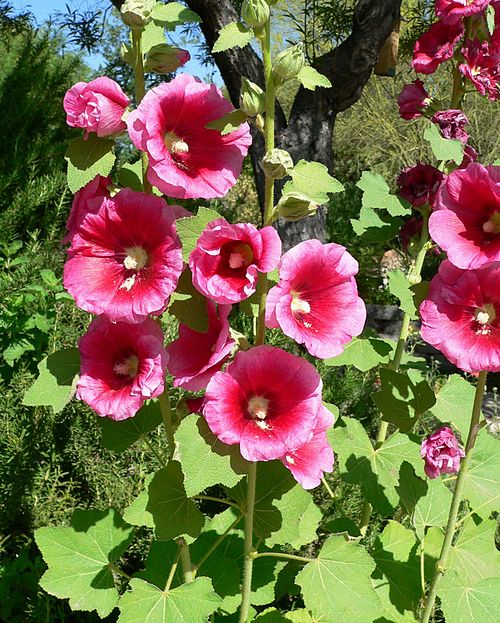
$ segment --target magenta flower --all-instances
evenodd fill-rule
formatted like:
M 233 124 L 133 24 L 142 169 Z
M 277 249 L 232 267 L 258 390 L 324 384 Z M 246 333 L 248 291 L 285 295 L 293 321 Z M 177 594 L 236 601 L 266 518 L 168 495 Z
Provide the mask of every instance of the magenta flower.
M 281 242 L 277 233 L 272 227 L 268 226 L 259 230 L 251 224 L 230 224 L 222 218 L 209 223 L 198 239 L 196 247 L 190 254 L 189 263 L 193 277 L 193 283 L 197 290 L 217 303 L 230 304 L 242 301 L 255 292 L 259 272 L 267 273 L 275 269 L 279 262 L 281 251 Z
M 187 74 L 181 74 L 169 83 L 163 83 L 148 92 L 139 105 L 127 118 L 128 131 L 135 146 L 149 155 L 148 180 L 168 196 L 180 198 L 213 198 L 225 195 L 234 184 L 241 170 L 243 159 L 247 153 L 251 140 L 248 124 L 244 123 L 236 130 L 223 136 L 219 131 L 207 129 L 206 125 L 232 111 L 233 107 L 214 84 L 206 84 Z
M 421 445 L 421 455 L 425 462 L 424 471 L 429 478 L 433 479 L 444 473 L 457 473 L 460 468 L 460 461 L 465 455 L 464 451 L 460 446 L 452 430 L 447 427 L 441 427 L 423 441 Z
M 219 305 L 217 311 L 215 304 L 211 301 L 207 301 L 208 321 L 209 321 L 207 333 L 198 332 L 184 324 L 180 324 L 179 331 L 179 338 L 173 342 L 166 348 L 170 357 L 169 364 L 169 371 L 175 378 L 173 385 L 194 392 L 204 389 L 215 372 L 219 371 L 228 359 L 236 341 L 230 337 L 230 327 L 227 318 L 231 310 L 231 305 Z
M 314 366 L 303 359 L 272 346 L 258 346 L 246 351 L 240 351 L 224 371 L 218 372 L 211 379 L 207 388 L 203 413 L 212 432 L 223 442 L 230 445 L 239 444 L 242 456 L 249 461 L 265 461 L 284 457 L 287 453 L 295 451 L 311 439 L 322 413 L 323 406 L 321 400 L 322 382 Z
M 158 315 L 166 308 L 170 295 L 174 290 L 183 267 L 180 242 L 175 230 L 173 214 L 163 199 L 128 189 L 124 189 L 111 198 L 103 200 L 98 212 L 85 217 L 73 237 L 64 271 L 64 285 L 81 309 L 97 315 L 104 314 L 114 321 L 140 322 L 150 314 Z
M 490 262 L 500 261 L 500 166 L 485 167 L 478 163 L 472 163 L 463 169 L 457 169 L 446 178 L 437 195 L 433 212 L 429 221 L 429 231 L 432 238 L 448 255 L 449 260 L 459 268 L 467 269 L 478 268 Z
M 399 108 L 400 115 L 403 119 L 410 120 L 421 117 L 424 110 L 429 106 L 431 99 L 425 89 L 422 81 L 417 79 L 413 83 L 405 85 L 397 101 Z
M 88 83 L 78 82 L 66 92 L 63 102 L 63 107 L 67 114 L 67 124 L 73 127 L 85 129 L 85 136 L 92 132 L 96 133 L 99 138 L 120 133 L 126 129 L 126 125 L 122 118 L 130 101 L 121 88 L 116 82 L 106 77 L 100 77 Z
M 308 240 L 297 245 L 283 255 L 279 269 L 279 283 L 269 291 L 266 307 L 266 325 L 271 328 L 281 328 L 285 334 L 306 347 L 310 354 L 323 359 L 336 356 L 342 352 L 346 343 L 361 333 L 366 319 L 366 311 L 364 303 L 358 295 L 356 282 L 354 276 L 358 271 L 358 263 L 343 247 L 334 243 L 323 244 L 316 240 Z
M 474 148 L 469 145 L 465 145 L 463 159 L 458 168 L 462 169 L 467 167 L 471 163 L 477 161 L 478 157 L 478 153 Z
M 110 178 L 97 175 L 93 180 L 88 183 L 75 194 L 69 216 L 66 225 L 67 233 L 62 240 L 62 244 L 70 243 L 73 236 L 76 232 L 84 217 L 90 213 L 95 214 L 99 209 L 103 198 L 110 198 L 109 188 L 112 182 Z
M 316 427 L 313 432 L 312 438 L 297 450 L 288 452 L 281 459 L 282 463 L 288 468 L 296 480 L 302 485 L 304 489 L 311 489 L 317 487 L 321 482 L 324 473 L 333 471 L 334 455 L 326 436 L 326 430 L 333 425 L 333 417 L 329 410 L 323 407 L 319 415 Z
M 466 143 L 469 137 L 464 128 L 469 122 L 465 114 L 461 110 L 453 109 L 447 109 L 449 110 L 439 111 L 434 114 L 431 121 L 437 125 L 438 125 L 442 136 L 448 139 L 454 139 L 459 140 L 464 143 Z
M 117 420 L 121 420 L 133 417 L 147 399 L 158 396 L 163 392 L 165 372 L 168 356 L 163 346 L 163 334 L 159 324 L 151 319 L 147 319 L 142 323 L 133 325 L 113 322 L 102 316 L 92 321 L 85 335 L 80 338 L 79 345 L 81 360 L 80 378 L 77 383 L 77 398 L 83 400 L 100 416 Z
M 415 166 L 407 168 L 401 171 L 397 179 L 397 183 L 399 187 L 399 195 L 408 201 L 415 207 L 420 207 L 426 205 L 433 205 L 436 193 L 444 177 L 443 173 L 434 167 L 430 165 L 418 162 Z
M 468 40 L 462 50 L 463 55 L 466 63 L 459 65 L 460 72 L 471 81 L 478 92 L 487 96 L 492 102 L 500 98 L 500 39 L 492 40 L 491 42 L 485 41 L 481 42 L 476 39 L 473 41 Z
M 423 225 L 423 218 L 420 214 L 419 216 L 412 216 L 408 219 L 405 222 L 401 228 L 399 234 L 399 236 L 403 250 L 407 252 L 411 244 L 415 238 L 420 239 Z
M 446 260 L 440 264 L 439 273 L 431 281 L 428 297 L 419 307 L 422 321 L 421 335 L 424 340 L 442 352 L 452 363 L 465 372 L 474 373 L 484 370 L 494 372 L 500 372 L 500 263 L 494 263 L 481 269 L 462 270 L 452 265 L 450 261 Z
M 455 47 L 464 34 L 464 28 L 462 22 L 457 22 L 456 24 L 448 25 L 438 21 L 431 25 L 430 29 L 423 34 L 415 43 L 412 65 L 416 72 L 420 73 L 429 74 L 434 73 L 439 65 L 453 56 Z
M 436 16 L 446 24 L 454 24 L 472 15 L 483 12 L 488 6 L 491 0 L 436 0 L 435 7 Z

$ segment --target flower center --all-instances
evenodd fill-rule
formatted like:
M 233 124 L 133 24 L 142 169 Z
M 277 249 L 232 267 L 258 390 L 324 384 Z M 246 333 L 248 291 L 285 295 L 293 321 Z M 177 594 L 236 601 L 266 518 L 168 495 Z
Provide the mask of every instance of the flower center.
M 491 324 L 496 318 L 496 311 L 494 305 L 490 303 L 486 303 L 482 308 L 477 309 L 474 317 L 479 326 L 476 330 L 477 334 L 485 335 L 489 335 L 491 332 Z
M 137 375 L 139 366 L 139 358 L 135 355 L 133 355 L 120 362 L 116 363 L 113 369 L 114 373 L 120 376 L 127 376 L 133 378 Z
M 257 420 L 265 420 L 267 416 L 267 409 L 270 401 L 261 396 L 253 396 L 248 403 L 248 411 L 251 417 Z
M 178 137 L 175 133 L 171 132 L 167 132 L 165 135 L 164 140 L 165 145 L 170 153 L 175 154 L 184 154 L 189 152 L 189 147 L 187 143 L 183 140 Z
M 487 233 L 491 233 L 496 234 L 500 233 L 500 212 L 496 211 L 483 225 L 483 231 Z
M 148 260 L 148 256 L 146 251 L 142 247 L 136 246 L 129 248 L 125 249 L 126 256 L 123 262 L 126 269 L 139 271 L 146 266 Z
M 291 309 L 292 313 L 306 314 L 310 313 L 311 309 L 310 304 L 305 300 L 300 298 L 300 296 L 297 292 L 292 294 Z
M 252 262 L 254 258 L 253 250 L 251 246 L 245 243 L 239 243 L 234 246 L 231 245 L 228 251 L 227 261 L 231 269 L 235 269 L 244 268 L 248 267 Z

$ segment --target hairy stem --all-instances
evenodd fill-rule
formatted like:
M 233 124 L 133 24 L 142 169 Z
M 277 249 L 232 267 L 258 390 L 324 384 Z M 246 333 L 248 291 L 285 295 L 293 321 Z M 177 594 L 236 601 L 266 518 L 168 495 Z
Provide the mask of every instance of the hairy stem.
M 314 560 L 314 558 L 310 558 L 297 555 L 288 554 L 279 552 L 264 552 L 260 553 L 254 553 L 253 556 L 254 559 L 258 558 L 267 557 L 274 557 L 297 561 L 304 563 L 308 563 Z
M 134 67 L 134 80 L 136 105 L 138 106 L 142 100 L 145 94 L 145 83 L 142 48 L 142 30 L 136 29 L 131 29 L 132 37 L 133 51 Z M 143 188 L 145 193 L 151 193 L 152 191 L 151 185 L 147 179 L 148 159 L 146 152 L 142 152 L 141 160 L 142 162 L 142 166 Z
M 193 571 L 191 563 L 189 547 L 187 543 L 183 537 L 176 539 L 180 549 L 180 557 L 183 573 L 183 578 L 185 583 L 190 583 L 194 581 Z
M 201 567 L 204 563 L 223 541 L 232 530 L 233 530 L 243 517 L 243 514 L 240 514 L 230 525 L 224 532 L 213 544 L 204 555 L 196 565 L 195 569 L 197 573 Z
M 163 393 L 159 396 L 159 402 L 164 424 L 167 440 L 170 452 L 170 459 L 173 455 L 175 450 L 175 442 L 173 425 L 172 414 L 168 389 L 167 385 L 165 383 L 165 389 Z
M 247 484 L 247 504 L 245 516 L 245 526 L 244 530 L 245 534 L 244 543 L 244 567 L 242 593 L 242 599 L 239 623 L 247 623 L 249 616 L 253 562 L 254 558 L 253 553 L 253 529 L 254 513 L 257 463 L 253 462 L 249 464 Z
M 169 573 L 164 590 L 165 593 L 169 590 L 173 580 L 176 572 L 181 551 L 180 548 L 179 548 Z

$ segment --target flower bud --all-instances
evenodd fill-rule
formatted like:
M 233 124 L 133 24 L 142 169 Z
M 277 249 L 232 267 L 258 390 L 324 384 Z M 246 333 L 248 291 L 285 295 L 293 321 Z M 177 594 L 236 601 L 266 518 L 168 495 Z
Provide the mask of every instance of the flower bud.
M 190 59 L 190 55 L 188 51 L 166 44 L 159 44 L 152 47 L 147 53 L 144 67 L 145 71 L 154 72 L 161 75 L 170 73 L 182 66 Z
M 241 18 L 251 27 L 260 27 L 268 20 L 270 13 L 269 6 L 265 0 L 244 0 L 241 9 Z
M 125 0 L 120 9 L 122 21 L 132 29 L 141 29 L 151 20 L 151 14 L 156 3 L 156 0 Z
M 240 95 L 240 107 L 247 116 L 254 117 L 258 114 L 264 112 L 265 108 L 265 93 L 260 87 L 243 76 Z
M 267 152 L 263 158 L 262 163 L 262 168 L 267 176 L 273 179 L 281 179 L 288 175 L 294 166 L 293 161 L 289 153 L 284 150 L 275 148 Z
M 312 201 L 306 196 L 296 192 L 290 192 L 282 196 L 276 207 L 276 212 L 287 221 L 295 221 L 315 213 L 318 207 L 318 205 Z
M 255 122 L 256 127 L 261 131 L 263 131 L 265 126 L 265 124 L 264 117 L 260 114 L 259 113 L 256 117 Z
M 289 48 L 278 54 L 273 64 L 272 75 L 274 82 L 276 86 L 280 85 L 291 79 L 296 77 L 304 65 L 303 43 L 300 43 L 290 48 Z

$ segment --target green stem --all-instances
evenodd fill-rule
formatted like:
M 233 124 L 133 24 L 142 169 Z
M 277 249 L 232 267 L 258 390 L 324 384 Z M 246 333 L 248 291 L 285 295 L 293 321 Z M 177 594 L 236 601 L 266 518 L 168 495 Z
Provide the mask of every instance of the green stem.
M 253 530 L 256 482 L 257 463 L 253 462 L 249 464 L 247 480 L 247 503 L 245 515 L 244 542 L 244 570 L 243 575 L 242 598 L 240 613 L 239 623 L 248 623 L 249 614 L 252 576 L 254 555 L 253 546 Z
M 136 29 L 132 29 L 133 59 L 134 57 L 134 80 L 136 104 L 138 106 L 142 100 L 146 92 L 142 49 L 142 30 Z M 147 178 L 148 160 L 147 155 L 144 151 L 141 156 L 142 164 L 143 190 L 147 193 L 152 193 L 152 188 Z
M 214 496 L 204 495 L 197 495 L 192 498 L 193 499 L 204 500 L 212 501 L 227 505 L 235 508 L 239 510 L 241 510 L 240 505 L 232 501 L 219 498 Z
M 254 553 L 253 556 L 254 559 L 258 558 L 267 557 L 274 557 L 297 561 L 304 563 L 309 563 L 315 559 L 311 558 L 295 555 L 278 552 L 263 552 L 261 553 Z
M 173 563 L 167 579 L 166 584 L 164 590 L 165 594 L 169 590 L 175 575 L 177 568 L 181 552 L 181 551 L 180 547 L 177 552 L 176 557 Z
M 164 458 L 162 457 L 158 451 L 151 443 L 144 433 L 139 436 L 141 440 L 149 450 L 156 458 L 160 466 L 163 466 L 165 462 Z
M 172 457 L 174 453 L 175 449 L 175 442 L 173 425 L 172 414 L 170 403 L 168 388 L 165 383 L 165 388 L 163 393 L 159 397 L 159 402 L 164 424 L 167 439 L 170 452 L 170 457 Z
M 324 477 L 322 477 L 321 481 L 326 490 L 332 499 L 335 499 L 335 495 L 333 491 L 329 485 Z
M 234 529 L 243 517 L 243 514 L 240 514 L 224 532 L 213 544 L 196 565 L 195 567 L 196 573 L 197 573 L 203 564 L 209 557 L 217 548 L 227 536 L 232 529 Z
M 130 581 L 132 579 L 131 576 L 126 573 L 119 568 L 115 565 L 114 564 L 110 564 L 110 567 L 113 572 L 122 577 Z
M 190 555 L 189 546 L 183 537 L 177 538 L 177 543 L 180 549 L 180 557 L 183 573 L 184 582 L 189 583 L 193 582 L 194 578 Z
M 433 610 L 439 583 L 446 570 L 453 539 L 457 526 L 457 518 L 463 495 L 469 465 L 478 433 L 481 427 L 479 422 L 481 413 L 481 407 L 486 384 L 487 375 L 487 371 L 482 371 L 479 375 L 475 395 L 470 424 L 467 441 L 465 447 L 465 457 L 462 459 L 450 508 L 450 511 L 443 544 L 438 562 L 436 564 L 436 570 L 432 580 L 425 606 L 421 619 L 421 623 L 428 623 Z

